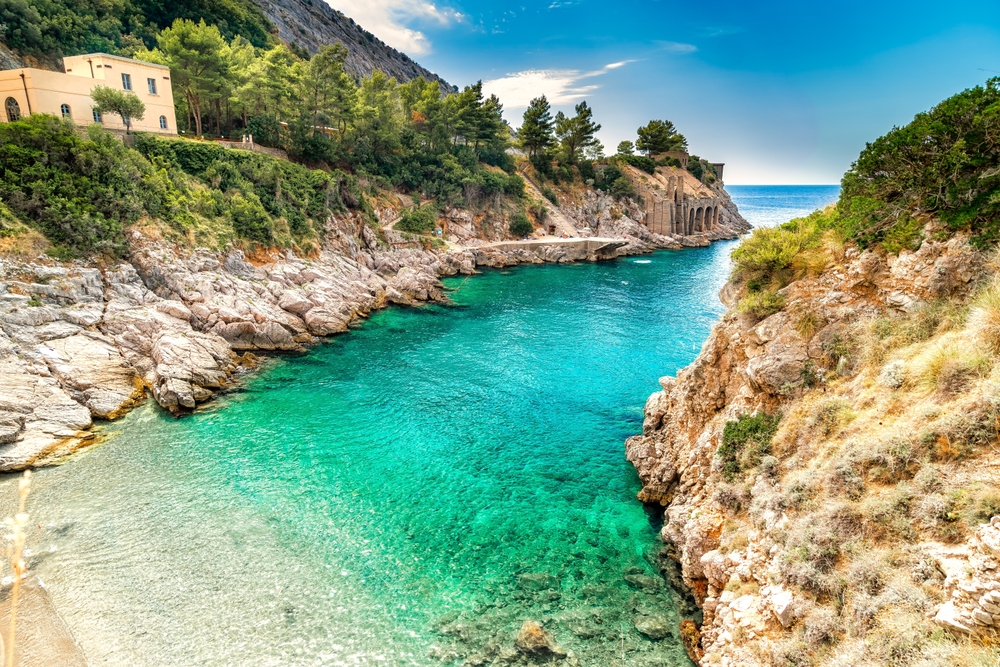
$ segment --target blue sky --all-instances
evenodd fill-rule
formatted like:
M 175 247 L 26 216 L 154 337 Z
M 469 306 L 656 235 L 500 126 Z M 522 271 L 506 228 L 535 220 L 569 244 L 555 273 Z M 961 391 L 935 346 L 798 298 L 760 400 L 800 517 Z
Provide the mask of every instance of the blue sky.
M 692 153 L 726 164 L 726 181 L 732 184 L 835 183 L 866 143 L 950 95 L 1000 73 L 1000 2 L 859 2 L 676 2 L 672 0 L 524 0 L 520 2 L 491 2 L 487 0 L 327 0 L 374 33 L 459 87 L 480 79 L 505 102 L 506 116 L 516 128 L 529 98 L 545 93 L 557 108 L 568 110 L 585 98 L 603 127 L 600 137 L 609 153 L 622 139 L 634 139 L 636 128 L 653 118 L 670 118 L 688 138 Z

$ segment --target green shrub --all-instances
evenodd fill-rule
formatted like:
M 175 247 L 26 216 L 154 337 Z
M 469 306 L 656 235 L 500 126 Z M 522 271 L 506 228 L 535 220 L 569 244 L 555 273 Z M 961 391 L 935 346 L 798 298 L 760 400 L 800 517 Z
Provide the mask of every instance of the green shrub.
M 402 212 L 400 221 L 395 224 L 395 229 L 406 232 L 421 234 L 430 233 L 436 226 L 436 210 L 434 206 L 429 204 Z
M 823 211 L 817 211 L 803 218 L 797 218 L 776 227 L 758 228 L 732 252 L 734 278 L 746 279 L 749 285 L 758 289 L 781 289 L 795 277 L 796 261 L 806 251 L 820 247 L 825 231 L 836 228 L 839 219 L 837 209 L 831 207 Z
M 233 228 L 237 235 L 259 243 L 268 244 L 274 240 L 274 229 L 272 221 L 256 196 L 252 194 L 246 197 L 237 192 L 229 199 L 230 212 Z
M 52 244 L 51 254 L 60 260 L 91 254 L 123 255 L 127 249 L 125 228 L 143 217 L 166 224 L 183 241 L 191 231 L 210 229 L 210 239 L 221 242 L 236 236 L 255 243 L 285 245 L 314 242 L 331 214 L 345 209 L 345 200 L 357 207 L 366 205 L 353 177 L 338 171 L 322 172 L 257 153 L 229 150 L 207 142 L 164 139 L 149 135 L 135 135 L 135 151 L 95 124 L 88 128 L 86 138 L 80 137 L 69 123 L 43 114 L 35 114 L 19 121 L 0 125 L 0 198 L 6 203 L 5 216 L 39 230 Z
M 760 412 L 752 416 L 742 415 L 735 421 L 728 421 L 723 428 L 722 442 L 716 452 L 722 463 L 722 472 L 727 481 L 733 481 L 741 472 L 756 467 L 762 457 L 770 453 L 772 439 L 777 430 L 781 417 L 780 413 L 773 415 Z
M 653 159 L 644 156 L 630 155 L 624 155 L 615 157 L 617 159 L 624 163 L 637 168 L 650 174 L 654 174 L 656 167 L 656 163 Z
M 522 213 L 517 213 L 510 223 L 509 228 L 511 234 L 516 237 L 522 237 L 530 235 L 534 231 L 534 227 L 528 217 Z
M 626 198 L 633 198 L 637 196 L 636 192 L 630 181 L 626 177 L 622 176 L 613 182 L 609 190 L 609 194 L 620 200 Z
M 364 209 L 365 202 L 354 177 L 338 170 L 328 172 L 309 169 L 301 165 L 258 153 L 227 149 L 210 142 L 162 139 L 149 134 L 136 136 L 136 149 L 151 160 L 158 160 L 168 169 L 178 169 L 208 186 L 219 190 L 226 195 L 218 214 L 231 217 L 237 234 L 255 242 L 266 242 L 259 221 L 251 225 L 246 224 L 248 212 L 243 200 L 256 201 L 266 213 L 273 228 L 273 220 L 284 218 L 288 223 L 289 241 L 299 243 L 318 237 L 322 232 L 327 218 L 333 213 L 346 210 L 348 204 Z M 228 210 L 225 201 L 233 201 L 232 193 L 240 193 L 242 200 L 235 200 L 240 207 L 239 212 Z M 240 230 L 248 231 L 251 235 L 243 234 Z M 240 216 L 239 224 L 233 216 Z M 283 241 L 275 236 L 274 241 Z
M 548 215 L 549 211 L 541 202 L 532 202 L 528 208 L 529 211 L 539 223 L 544 223 Z
M 598 189 L 606 192 L 610 190 L 614 182 L 623 176 L 623 173 L 617 165 L 612 163 L 604 166 L 596 170 L 595 187 Z
M 130 150 L 110 134 L 95 126 L 89 128 L 88 139 L 81 138 L 70 123 L 45 114 L 33 114 L 16 122 L 0 124 L 0 199 L 4 200 L 11 214 L 42 233 L 55 245 L 64 249 L 67 256 L 95 253 L 122 254 L 126 248 L 124 227 L 163 204 L 165 185 L 156 178 L 151 165 L 137 153 Z
M 548 187 L 543 187 L 542 192 L 543 196 L 547 199 L 553 204 L 558 206 L 558 198 L 556 194 L 552 189 Z
M 920 225 L 913 217 L 917 211 L 937 214 L 953 229 L 970 228 L 974 234 L 973 243 L 981 247 L 1000 241 L 1000 153 L 995 149 L 1000 137 L 1000 126 L 996 122 L 1000 99 L 1000 79 L 992 78 L 985 85 L 968 89 L 942 102 L 927 112 L 918 114 L 909 125 L 894 129 L 866 146 L 844 177 L 838 206 L 845 231 L 863 247 L 882 243 L 888 251 L 916 243 Z
M 740 312 L 748 313 L 760 319 L 767 317 L 779 311 L 784 307 L 786 302 L 785 298 L 781 295 L 771 291 L 760 291 L 750 293 L 739 302 L 737 309 Z

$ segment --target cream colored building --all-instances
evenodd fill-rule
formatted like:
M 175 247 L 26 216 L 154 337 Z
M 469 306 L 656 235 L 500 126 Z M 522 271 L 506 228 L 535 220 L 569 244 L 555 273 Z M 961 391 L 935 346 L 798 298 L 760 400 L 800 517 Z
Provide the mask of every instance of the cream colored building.
M 118 116 L 106 115 L 101 119 L 93 110 L 94 103 L 89 94 L 95 86 L 102 85 L 135 93 L 146 106 L 143 120 L 132 119 L 131 130 L 176 135 L 177 129 L 169 70 L 166 66 L 142 62 L 117 56 L 98 53 L 63 58 L 65 73 L 29 68 L 0 71 L 0 122 L 8 122 L 33 113 L 45 113 L 68 118 L 78 125 L 83 126 L 99 122 L 108 129 L 124 130 L 125 126 Z

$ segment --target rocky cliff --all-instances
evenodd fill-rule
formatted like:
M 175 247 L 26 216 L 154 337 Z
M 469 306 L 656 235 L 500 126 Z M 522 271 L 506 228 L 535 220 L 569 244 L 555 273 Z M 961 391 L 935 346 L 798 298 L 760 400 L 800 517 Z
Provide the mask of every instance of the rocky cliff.
M 690 653 L 704 665 L 930 665 L 987 664 L 999 657 L 986 640 L 1000 624 L 1000 545 L 997 541 L 1000 505 L 996 427 L 1000 413 L 1000 373 L 992 323 L 1000 316 L 995 266 L 961 234 L 953 235 L 934 221 L 927 221 L 924 240 L 917 250 L 863 252 L 828 237 L 820 248 L 801 254 L 798 273 L 777 295 L 769 313 L 748 308 L 748 279 L 737 271 L 720 295 L 729 310 L 713 330 L 697 359 L 674 378 L 665 376 L 646 404 L 643 433 L 628 440 L 625 451 L 642 479 L 641 501 L 666 506 L 663 536 L 682 569 L 684 582 L 704 611 L 700 642 Z
M 323 0 L 252 0 L 264 13 L 274 26 L 280 39 L 299 46 L 311 54 L 316 53 L 322 46 L 335 43 L 342 43 L 349 51 L 345 66 L 348 73 L 358 78 L 367 76 L 377 69 L 403 82 L 420 77 L 440 83 L 443 92 L 447 94 L 456 90 L 452 85 L 412 60 L 409 56 L 389 46 L 339 11 L 334 9 Z

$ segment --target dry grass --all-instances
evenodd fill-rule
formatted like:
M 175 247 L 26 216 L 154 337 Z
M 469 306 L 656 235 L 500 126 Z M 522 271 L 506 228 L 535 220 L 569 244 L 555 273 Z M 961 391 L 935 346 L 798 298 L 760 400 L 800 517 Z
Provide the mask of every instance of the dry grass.
M 754 528 L 768 530 L 779 545 L 776 580 L 793 589 L 807 611 L 802 619 L 769 648 L 772 665 L 842 665 L 907 667 L 1000 665 L 1000 648 L 951 637 L 926 616 L 944 601 L 943 576 L 924 544 L 965 542 L 979 524 L 1000 513 L 1000 489 L 994 476 L 1000 453 L 1000 272 L 966 305 L 945 300 L 928 303 L 909 313 L 858 320 L 837 343 L 837 355 L 850 358 L 849 373 L 790 400 L 782 409 L 785 416 L 772 442 L 771 454 L 779 459 L 768 474 L 779 483 L 777 508 L 789 518 L 780 529 L 756 521 L 758 497 L 747 502 L 730 488 L 719 498 L 748 511 Z M 727 550 L 738 550 L 747 522 L 737 513 L 725 534 Z M 797 311 L 791 321 L 806 339 L 822 324 L 809 311 Z
M 928 388 L 948 394 L 956 394 L 967 389 L 973 381 L 988 376 L 992 369 L 993 359 L 978 346 L 976 341 L 956 333 L 949 332 L 928 345 L 913 359 L 912 370 L 916 382 Z
M 1000 356 L 1000 280 L 995 280 L 986 286 L 973 301 L 968 320 L 968 326 L 976 340 L 995 356 Z
M 39 232 L 30 229 L 21 224 L 14 232 L 8 235 L 0 235 L 0 256 L 6 255 L 18 258 L 31 258 L 43 253 L 49 248 L 50 244 Z

